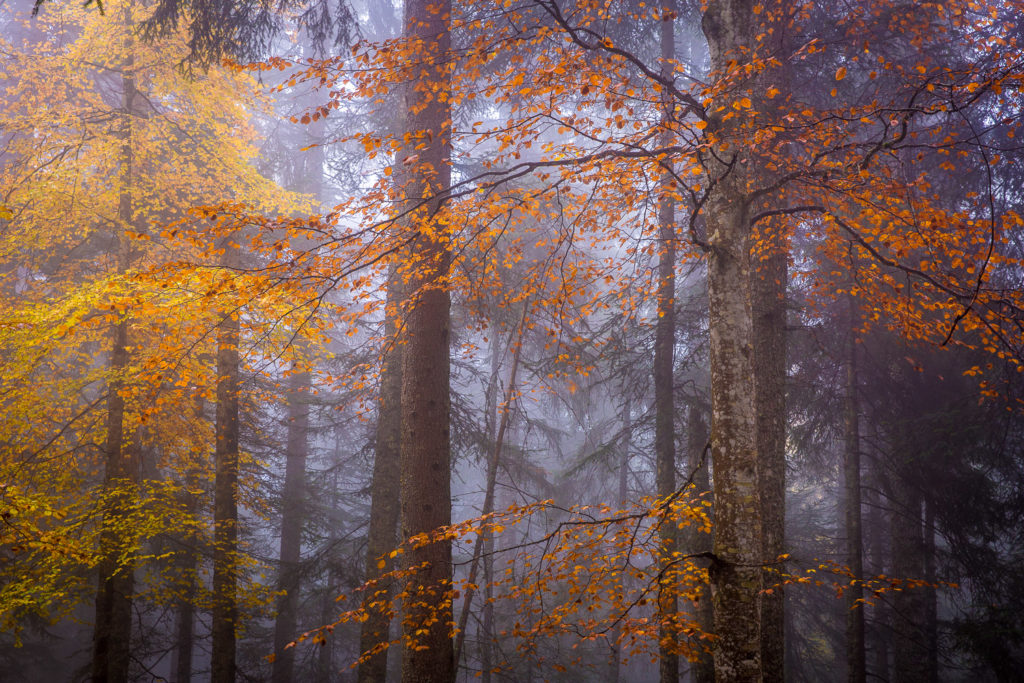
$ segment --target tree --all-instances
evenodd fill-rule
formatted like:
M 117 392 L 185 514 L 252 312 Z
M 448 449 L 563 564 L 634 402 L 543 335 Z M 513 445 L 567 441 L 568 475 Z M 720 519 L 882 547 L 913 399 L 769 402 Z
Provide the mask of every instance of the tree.
M 450 482 L 449 310 L 451 298 L 445 283 L 451 259 L 448 244 L 448 216 L 441 203 L 450 185 L 451 114 L 449 100 L 449 67 L 445 58 L 450 48 L 449 28 L 451 4 L 422 2 L 406 3 L 404 36 L 421 59 L 412 71 L 415 79 L 405 91 L 406 138 L 410 143 L 405 161 L 413 167 L 402 191 L 409 207 L 406 211 L 412 231 L 400 273 L 406 294 L 401 377 L 400 495 L 402 536 L 405 540 L 447 526 L 451 521 Z M 450 540 L 442 539 L 415 549 L 404 557 L 405 567 L 415 569 L 404 588 L 404 630 L 414 644 L 405 650 L 402 665 L 403 682 L 454 681 L 455 666 L 450 628 L 452 617 Z

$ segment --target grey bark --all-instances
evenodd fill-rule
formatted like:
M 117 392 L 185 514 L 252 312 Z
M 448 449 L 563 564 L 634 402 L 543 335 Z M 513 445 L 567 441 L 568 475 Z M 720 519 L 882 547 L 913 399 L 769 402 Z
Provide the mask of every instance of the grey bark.
M 687 463 L 696 496 L 704 493 L 705 500 L 710 494 L 711 488 L 705 453 L 708 440 L 708 431 L 706 421 L 700 408 L 691 404 L 688 409 L 687 428 Z M 694 644 L 699 650 L 698 658 L 690 665 L 694 683 L 713 683 L 715 675 L 712 653 L 705 649 L 706 641 L 701 641 Z M 696 620 L 702 633 L 713 633 L 714 627 L 711 595 L 709 587 L 705 586 L 698 592 L 697 600 L 694 606 Z M 689 554 L 709 552 L 713 550 L 713 538 L 692 527 L 687 532 L 685 552 Z
M 275 623 L 274 648 L 275 657 L 272 668 L 272 682 L 277 683 L 289 683 L 293 678 L 295 649 L 286 646 L 296 638 L 301 564 L 301 540 L 305 514 L 305 473 L 308 448 L 309 400 L 312 378 L 308 371 L 301 371 L 291 376 L 287 416 L 286 460 L 279 559 L 279 577 L 278 590 L 282 592 L 277 605 L 278 614 Z
M 670 193 L 673 180 L 666 173 L 661 184 L 662 195 L 659 199 L 659 248 L 657 314 L 653 365 L 654 379 L 656 480 L 658 497 L 666 497 L 675 493 L 674 366 L 675 326 L 675 276 L 676 258 L 674 201 Z M 657 598 L 659 651 L 659 680 L 663 683 L 676 683 L 679 677 L 678 632 L 677 622 L 678 602 L 676 587 L 671 584 L 673 574 L 665 571 L 660 579 Z M 663 0 L 660 33 L 661 75 L 670 80 L 674 72 L 675 49 L 674 22 L 676 11 L 674 0 Z M 661 562 L 666 569 L 672 561 L 678 545 L 676 520 L 670 519 L 660 526 Z M 662 104 L 663 144 L 670 145 L 672 140 L 671 128 L 673 101 L 666 88 Z
M 216 437 L 215 452 L 213 581 L 211 683 L 233 683 L 236 678 L 236 629 L 238 618 L 237 595 L 238 571 L 237 567 L 239 430 L 239 394 L 240 390 L 239 357 L 239 323 L 236 311 L 228 311 L 218 326 L 217 335 Z

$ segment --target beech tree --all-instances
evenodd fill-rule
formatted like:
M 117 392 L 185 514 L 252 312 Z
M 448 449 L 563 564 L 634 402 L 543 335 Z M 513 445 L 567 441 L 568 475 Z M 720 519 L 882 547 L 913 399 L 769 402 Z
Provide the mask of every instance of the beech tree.
M 858 347 L 885 337 L 892 348 L 953 347 L 974 365 L 955 367 L 977 391 L 960 393 L 1019 409 L 1013 375 L 1021 365 L 1019 199 L 1015 187 L 1022 59 L 1014 3 L 954 2 L 906 10 L 883 0 L 843 5 L 713 0 L 693 9 L 672 3 L 524 0 L 502 4 L 417 2 L 408 2 L 400 38 L 356 40 L 350 49 L 325 58 L 271 58 L 233 71 L 284 72 L 278 92 L 311 88 L 318 95 L 294 123 L 317 126 L 353 112 L 390 115 L 400 93 L 400 125 L 343 129 L 330 143 L 358 177 L 334 206 L 318 217 L 275 216 L 271 202 L 212 201 L 163 232 L 199 253 L 170 264 L 155 259 L 140 280 L 153 290 L 188 291 L 205 302 L 180 337 L 217 354 L 216 377 L 186 348 L 169 348 L 217 403 L 213 602 L 214 678 L 233 680 L 238 566 L 239 389 L 242 373 L 261 374 L 250 358 L 262 352 L 273 366 L 283 330 L 332 325 L 378 348 L 379 365 L 354 364 L 321 380 L 379 408 L 365 585 L 342 600 L 342 618 L 296 638 L 345 643 L 363 681 L 386 677 L 386 649 L 402 646 L 403 680 L 453 680 L 472 646 L 489 673 L 504 666 L 523 679 L 577 665 L 624 677 L 642 654 L 656 660 L 662 681 L 678 679 L 681 655 L 695 662 L 695 676 L 722 681 L 797 679 L 825 671 L 807 647 L 787 661 L 783 591 L 813 636 L 832 643 L 849 618 L 848 678 L 889 675 L 888 653 L 866 652 L 882 619 L 911 615 L 925 635 L 900 630 L 893 640 L 892 672 L 907 679 L 934 676 L 939 663 L 939 557 L 970 534 L 945 517 L 936 488 L 912 486 L 913 418 L 943 412 L 929 404 L 897 421 L 866 400 L 862 387 L 896 380 L 915 393 L 897 357 L 870 369 Z M 498 332 L 516 337 L 502 401 L 494 378 L 460 409 L 490 421 L 479 517 L 453 522 L 452 469 L 463 449 L 453 438 L 452 377 L 485 345 L 496 359 Z M 706 272 L 710 426 L 698 391 L 681 392 L 679 358 L 701 344 L 683 329 L 679 272 Z M 816 329 L 833 318 L 842 330 L 829 363 L 810 357 L 807 335 L 797 335 L 804 357 L 789 354 L 788 327 Z M 787 372 L 839 377 L 849 367 L 821 407 L 787 397 Z M 561 467 L 583 479 L 616 452 L 614 505 L 556 476 Z M 797 445 L 808 431 L 807 443 L 828 443 L 818 484 L 800 472 L 787 488 L 786 457 L 811 458 Z M 174 363 L 135 350 L 123 368 L 145 367 L 140 392 L 178 371 Z M 843 459 L 846 523 L 813 507 L 840 490 L 831 475 Z M 811 537 L 846 536 L 846 544 L 787 539 L 786 496 Z M 652 340 L 629 361 L 633 375 L 607 360 L 630 339 Z M 863 526 L 862 493 L 893 508 Z M 359 649 L 338 635 L 349 621 L 362 623 Z M 81 372 L 90 365 L 66 345 L 51 347 Z M 849 606 L 818 600 L 815 583 L 846 596 Z M 682 32 L 703 38 L 708 52 L 680 49 Z M 849 566 L 814 559 L 818 550 L 849 557 Z M 487 601 L 480 624 L 470 624 L 480 591 Z M 863 490 L 861 455 L 879 491 Z M 652 393 L 632 387 L 653 366 Z M 27 279 L 14 267 L 8 290 L 16 293 Z M 391 640 L 387 624 L 400 613 L 402 636 Z M 129 391 L 129 415 L 148 415 Z M 122 567 L 140 555 L 134 536 Z M 539 415 L 540 394 L 558 420 Z M 62 425 L 76 423 L 76 410 L 65 406 Z M 452 300 L 471 311 L 452 319 Z M 875 545 L 860 552 L 864 528 Z M 882 456 L 906 466 L 885 471 Z M 46 539 L 43 522 L 29 531 Z

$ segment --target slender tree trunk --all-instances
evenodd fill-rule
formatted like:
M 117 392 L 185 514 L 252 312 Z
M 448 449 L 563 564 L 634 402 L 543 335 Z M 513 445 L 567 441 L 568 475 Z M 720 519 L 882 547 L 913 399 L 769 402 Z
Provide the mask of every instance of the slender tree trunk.
M 392 562 L 386 555 L 398 545 L 401 416 L 402 356 L 404 346 L 398 338 L 399 326 L 397 320 L 400 296 L 398 278 L 392 269 L 388 283 L 388 302 L 385 325 L 386 343 L 390 345 L 382 364 L 375 443 L 375 454 L 371 485 L 371 502 L 365 580 L 373 580 L 394 569 Z M 360 636 L 360 652 L 365 654 L 389 642 L 390 619 L 387 609 L 390 603 L 392 587 L 389 582 L 378 587 L 364 599 L 363 607 L 368 611 L 368 620 L 363 623 Z M 360 683 L 383 683 L 387 677 L 389 648 L 372 655 L 359 665 L 357 679 Z M 382 557 L 385 563 L 383 569 L 377 565 Z
M 876 459 L 869 459 L 868 464 L 868 474 L 871 486 L 865 490 L 864 501 L 867 507 L 867 533 L 862 534 L 866 541 L 870 560 L 871 574 L 876 575 L 887 574 L 890 566 L 888 562 L 891 556 L 886 547 L 886 541 L 890 529 L 885 522 L 883 510 L 884 499 L 879 494 L 881 483 L 881 467 Z M 871 663 L 869 669 L 872 680 L 890 681 L 890 664 L 889 647 L 892 635 L 890 611 L 888 604 L 889 596 L 874 602 L 870 612 L 871 618 L 868 631 Z
M 705 498 L 710 495 L 711 487 L 705 453 L 708 440 L 708 431 L 703 412 L 695 404 L 688 407 L 687 428 L 687 457 L 688 469 L 692 478 L 695 494 L 705 494 Z M 691 669 L 694 683 L 713 683 L 715 674 L 712 654 L 706 649 L 707 641 L 702 641 L 696 644 L 701 650 L 697 660 L 693 662 Z M 704 586 L 698 593 L 695 609 L 696 620 L 701 631 L 706 634 L 713 633 L 714 627 L 711 595 L 709 586 Z M 692 527 L 687 532 L 685 552 L 689 554 L 695 553 L 710 552 L 713 548 L 713 539 Z
M 179 570 L 184 586 L 184 591 L 178 602 L 175 655 L 172 671 L 172 678 L 175 683 L 187 683 L 191 682 L 193 651 L 197 566 L 196 537 L 190 530 L 182 538 L 183 548 L 179 554 Z M 190 468 L 185 475 L 184 505 L 190 522 L 195 519 L 198 509 L 196 497 L 192 492 L 198 486 L 196 470 Z M 197 401 L 197 419 L 202 420 L 202 398 Z
M 483 615 L 479 635 L 481 654 L 481 683 L 491 683 L 493 665 L 494 619 L 494 607 L 491 601 L 493 594 L 493 556 L 495 548 L 494 539 L 490 533 L 484 537 L 483 558 L 484 603 L 482 609 Z M 497 398 L 500 363 L 498 336 L 494 334 L 491 339 L 490 347 L 491 365 L 491 373 L 486 396 L 487 426 L 486 430 L 488 444 L 495 444 L 497 440 L 498 423 L 500 418 L 498 413 Z
M 522 346 L 522 337 L 527 319 L 528 307 L 524 307 L 522 320 L 515 338 L 509 342 L 515 346 L 499 424 L 493 443 L 493 450 L 488 465 L 484 502 L 481 514 L 487 515 L 494 511 L 494 502 L 497 473 L 500 466 L 504 440 L 511 413 L 511 406 L 516 388 L 516 382 Z M 457 667 L 460 663 L 470 611 L 472 605 L 480 559 L 487 540 L 491 535 L 486 528 L 478 534 L 468 576 L 468 587 L 466 591 L 454 647 L 454 658 Z
M 923 588 L 904 588 L 893 595 L 893 627 L 894 683 L 919 683 L 928 679 L 928 654 L 924 629 L 926 621 L 925 597 Z M 896 495 L 892 515 L 892 538 L 893 572 L 896 577 L 903 579 L 919 579 L 924 576 L 924 540 L 922 530 L 921 508 L 922 498 L 911 482 L 901 480 L 893 483 Z
M 845 519 L 848 567 L 858 582 L 864 577 L 862 542 L 861 480 L 858 389 L 856 352 L 857 348 L 855 331 L 858 315 L 854 298 L 851 294 L 847 299 L 849 311 L 849 325 L 847 341 L 846 413 L 844 463 L 845 500 L 846 504 Z M 847 676 L 849 683 L 866 683 L 865 627 L 862 584 L 854 582 L 846 589 L 845 596 L 847 609 L 846 634 Z
M 936 683 L 938 679 L 938 638 L 937 595 L 935 584 L 937 580 L 935 563 L 936 562 L 934 504 L 929 497 L 925 497 L 924 540 L 924 579 L 929 585 L 924 588 L 925 612 L 925 633 L 927 653 L 927 683 Z
M 304 370 L 293 375 L 288 399 L 286 461 L 280 545 L 279 589 L 282 593 L 278 601 L 274 641 L 275 656 L 272 671 L 272 680 L 276 683 L 289 683 L 293 678 L 295 648 L 286 647 L 297 636 L 298 594 L 300 589 L 301 551 L 301 540 L 305 514 L 305 475 L 308 446 L 309 400 L 311 385 L 311 374 Z
M 410 0 L 406 3 L 404 36 L 417 43 L 419 79 L 406 90 L 406 127 L 412 138 L 422 136 L 422 148 L 407 158 L 414 167 L 404 191 L 412 209 L 410 220 L 432 229 L 418 229 L 408 249 L 410 267 L 406 280 L 411 301 L 406 320 L 406 339 L 402 367 L 402 420 L 400 464 L 402 537 L 407 539 L 451 524 L 450 467 L 450 425 L 449 350 L 450 296 L 445 284 L 451 258 L 438 214 L 442 207 L 438 196 L 450 187 L 450 105 L 446 96 L 450 89 L 446 63 L 450 44 L 449 28 L 451 0 Z M 402 672 L 403 683 L 445 683 L 456 678 L 452 636 L 451 543 L 447 538 L 409 549 L 402 557 L 406 567 L 417 567 L 407 582 L 404 607 L 405 635 L 416 642 L 404 652 Z
M 653 364 L 654 380 L 656 482 L 658 497 L 667 497 L 675 492 L 674 367 L 675 325 L 675 269 L 676 265 L 675 202 L 672 194 L 673 180 L 667 173 L 662 178 L 659 202 L 659 250 L 657 315 Z M 667 570 L 677 549 L 677 522 L 669 518 L 660 528 L 662 574 L 658 589 L 657 608 L 659 647 L 659 679 L 661 683 L 677 683 L 679 678 L 678 631 L 678 600 L 673 571 Z M 674 22 L 676 11 L 675 0 L 663 0 L 660 31 L 661 75 L 668 80 L 673 79 L 675 54 Z M 674 99 L 665 88 L 662 103 L 663 144 L 670 145 L 673 137 L 671 130 Z
M 128 347 L 129 325 L 127 318 L 122 318 L 112 330 L 106 424 L 103 528 L 101 532 L 101 555 L 93 637 L 92 683 L 125 683 L 128 679 L 130 655 L 132 593 L 134 588 L 134 564 L 121 559 L 127 553 L 124 524 L 117 523 L 135 494 L 139 476 L 124 434 L 125 413 L 124 378 L 130 360 Z M 136 93 L 130 11 L 128 2 L 123 19 L 128 37 L 125 41 L 127 55 L 122 74 L 122 95 L 120 124 L 118 225 L 113 235 L 119 274 L 126 273 L 130 266 L 130 247 L 128 239 L 119 231 L 133 227 L 134 213 L 132 190 L 133 182 L 133 136 L 132 113 Z
M 239 429 L 239 323 L 236 311 L 228 311 L 219 325 L 217 335 L 217 388 L 214 505 L 212 649 L 212 683 L 234 683 L 236 676 L 236 629 L 238 616 L 237 601 L 237 553 Z
M 618 487 L 617 496 L 620 506 L 626 507 L 628 497 L 628 482 L 630 470 L 629 461 L 632 448 L 633 423 L 632 418 L 632 404 L 629 394 L 629 388 L 624 386 L 621 392 L 626 396 L 621 415 L 623 439 L 622 454 L 618 470 Z M 622 636 L 622 630 L 620 625 L 616 625 L 609 634 L 609 642 L 611 650 L 609 665 L 609 683 L 614 683 L 619 680 L 622 656 L 622 648 L 620 640 Z

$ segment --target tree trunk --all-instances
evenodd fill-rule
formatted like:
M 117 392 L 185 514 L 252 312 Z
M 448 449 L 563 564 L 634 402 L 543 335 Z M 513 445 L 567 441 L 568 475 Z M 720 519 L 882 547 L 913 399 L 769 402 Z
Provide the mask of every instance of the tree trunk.
M 94 683 L 125 683 L 128 679 L 130 653 L 132 593 L 134 588 L 133 562 L 124 563 L 121 558 L 129 549 L 124 547 L 125 524 L 118 522 L 134 495 L 138 474 L 124 435 L 125 410 L 124 379 L 130 361 L 128 346 L 129 322 L 125 316 L 112 329 L 106 424 L 103 525 L 100 541 L 99 583 L 96 598 L 91 677 Z M 122 73 L 122 96 L 120 122 L 118 225 L 113 234 L 118 273 L 126 273 L 130 266 L 130 246 L 127 238 L 118 231 L 133 228 L 133 135 L 132 114 L 136 92 L 129 3 L 124 10 L 123 20 L 128 37 L 125 41 L 127 55 Z
M 653 366 L 654 378 L 656 482 L 658 497 L 664 498 L 675 493 L 674 366 L 675 326 L 675 275 L 676 259 L 674 198 L 671 191 L 674 181 L 666 172 L 662 178 L 659 202 L 659 251 L 657 313 Z M 657 608 L 659 647 L 659 679 L 661 683 L 677 683 L 679 678 L 678 632 L 677 623 L 678 601 L 673 572 L 664 570 L 669 566 L 677 549 L 677 521 L 669 518 L 659 527 L 663 572 L 658 589 Z M 660 34 L 661 74 L 667 81 L 673 78 L 675 54 L 674 20 L 676 15 L 674 0 L 663 0 Z M 662 106 L 663 144 L 670 145 L 673 137 L 671 131 L 673 100 L 668 90 L 664 88 Z
M 760 491 L 758 485 L 757 427 L 750 286 L 751 280 L 747 204 L 738 190 L 728 190 L 736 182 L 727 176 L 708 203 L 709 263 L 709 297 L 712 415 L 712 466 L 714 470 L 715 529 L 714 562 L 710 569 L 715 619 L 715 660 L 716 682 L 760 681 L 761 674 L 761 635 L 759 610 L 763 554 Z
M 184 586 L 184 591 L 178 602 L 175 654 L 172 671 L 172 680 L 176 683 L 187 683 L 191 682 L 193 651 L 198 552 L 196 548 L 197 538 L 190 530 L 182 538 L 183 547 L 179 554 L 179 570 Z M 198 502 L 193 492 L 198 486 L 198 472 L 190 467 L 185 474 L 183 501 L 190 523 L 195 518 L 198 508 Z M 196 419 L 201 421 L 203 417 L 203 399 L 199 398 L 197 402 Z
M 928 658 L 924 629 L 926 618 L 925 597 L 923 588 L 904 588 L 893 595 L 893 625 L 894 683 L 919 683 L 927 680 Z M 892 514 L 892 538 L 893 572 L 896 577 L 902 579 L 921 579 L 924 575 L 924 539 L 922 531 L 921 506 L 921 495 L 910 482 L 901 480 L 893 483 L 893 487 L 896 491 Z
M 687 430 L 687 450 L 688 470 L 692 479 L 695 495 L 705 494 L 705 498 L 710 494 L 711 486 L 705 454 L 708 438 L 707 425 L 702 411 L 695 404 L 688 407 Z M 713 683 L 715 674 L 713 656 L 705 649 L 706 641 L 694 644 L 702 650 L 691 666 L 694 683 Z M 701 631 L 707 634 L 714 632 L 712 602 L 709 587 L 705 586 L 699 591 L 695 607 L 695 617 Z M 713 539 L 707 536 L 693 526 L 687 532 L 685 553 L 689 554 L 713 551 Z
M 438 221 L 442 201 L 437 197 L 450 187 L 450 105 L 446 96 L 450 89 L 446 63 L 450 44 L 449 28 L 451 0 L 410 0 L 406 3 L 404 36 L 417 44 L 419 78 L 405 92 L 406 129 L 410 139 L 421 138 L 421 149 L 409 154 L 410 179 L 404 191 L 412 223 L 421 225 L 407 248 L 409 270 L 406 274 L 410 303 L 406 321 L 406 341 L 402 365 L 402 419 L 400 465 L 402 539 L 407 539 L 451 524 L 449 350 L 450 300 L 446 279 L 451 259 L 442 222 Z M 455 669 L 452 635 L 451 542 L 445 539 L 409 548 L 402 558 L 406 567 L 418 567 L 406 583 L 407 598 L 404 605 L 405 635 L 416 643 L 404 652 L 402 675 L 404 683 L 433 683 L 454 681 Z
M 213 604 L 212 623 L 212 683 L 233 683 L 236 677 L 236 627 L 238 615 L 237 604 L 237 521 L 239 438 L 239 323 L 236 311 L 229 311 L 219 325 L 217 333 L 217 394 L 214 498 Z
M 777 563 L 779 556 L 785 553 L 785 455 L 786 421 L 785 387 L 786 371 L 786 316 L 785 295 L 788 278 L 788 249 L 782 221 L 770 221 L 762 241 L 764 251 L 757 257 L 753 283 L 754 343 L 754 362 L 757 387 L 758 478 L 762 525 L 762 558 L 771 565 L 765 568 L 762 578 L 765 590 L 761 595 L 761 653 L 763 678 L 767 681 L 784 681 L 785 656 L 784 593 L 779 574 L 785 566 Z
M 934 504 L 929 498 L 925 496 L 924 535 L 924 579 L 929 585 L 924 588 L 925 612 L 925 633 L 927 653 L 927 683 L 936 683 L 938 679 L 938 630 L 937 607 L 937 594 L 935 586 L 937 579 L 935 563 L 935 533 Z
M 515 347 L 499 423 L 493 442 L 493 450 L 489 459 L 485 489 L 485 496 L 481 514 L 487 515 L 493 512 L 497 473 L 500 466 L 504 441 L 511 413 L 511 407 L 516 389 L 517 374 L 522 350 L 522 339 L 528 315 L 528 306 L 524 306 L 523 316 L 517 334 L 509 343 Z M 478 535 L 474 547 L 474 553 L 471 561 L 463 607 L 458 624 L 458 631 L 454 647 L 454 659 L 456 667 L 460 664 L 468 621 L 468 617 L 472 604 L 481 556 L 491 534 L 485 527 Z
M 397 309 L 400 299 L 398 279 L 392 271 L 388 284 L 388 306 L 385 324 L 386 343 L 391 345 L 382 364 L 376 433 L 375 454 L 371 485 L 371 505 L 365 579 L 372 580 L 394 569 L 393 564 L 385 555 L 398 546 L 401 416 L 402 360 L 404 345 L 398 338 Z M 365 597 L 363 605 L 369 616 L 362 626 L 360 636 L 360 653 L 366 653 L 389 642 L 390 617 L 381 608 L 391 601 L 392 587 L 389 581 Z M 373 655 L 359 665 L 357 679 L 361 683 L 384 683 L 387 677 L 389 648 Z M 379 569 L 378 560 L 385 557 L 385 566 Z M 373 602 L 386 603 L 374 608 Z
M 845 504 L 845 519 L 848 567 L 858 582 L 863 578 L 862 526 L 859 407 L 857 391 L 856 334 L 855 329 L 858 317 L 855 300 L 850 294 L 847 298 L 849 313 L 849 326 L 847 338 L 846 411 L 844 462 Z M 856 582 L 848 586 L 845 595 L 847 611 L 846 634 L 847 676 L 849 683 L 866 683 L 865 627 L 862 585 Z
M 721 107 L 711 109 L 707 131 L 714 144 L 704 160 L 711 179 L 706 209 L 712 414 L 712 459 L 716 524 L 714 547 L 715 560 L 710 569 L 714 605 L 716 682 L 725 683 L 762 680 L 760 599 L 763 563 L 761 498 L 758 482 L 759 457 L 752 305 L 751 234 L 746 170 L 750 159 L 744 156 L 742 117 L 725 116 L 739 93 L 726 94 Z M 752 32 L 757 26 L 753 12 L 754 0 L 717 0 L 708 4 L 703 16 L 703 28 L 709 44 L 713 72 L 725 75 L 734 59 L 754 44 Z
M 276 683 L 289 683 L 293 677 L 295 649 L 286 647 L 297 636 L 298 598 L 300 587 L 301 553 L 301 540 L 305 514 L 305 475 L 308 446 L 309 402 L 312 375 L 306 370 L 291 376 L 291 390 L 288 397 L 286 460 L 280 545 L 280 561 L 278 590 L 282 592 L 277 605 L 278 612 L 275 626 L 272 680 Z

